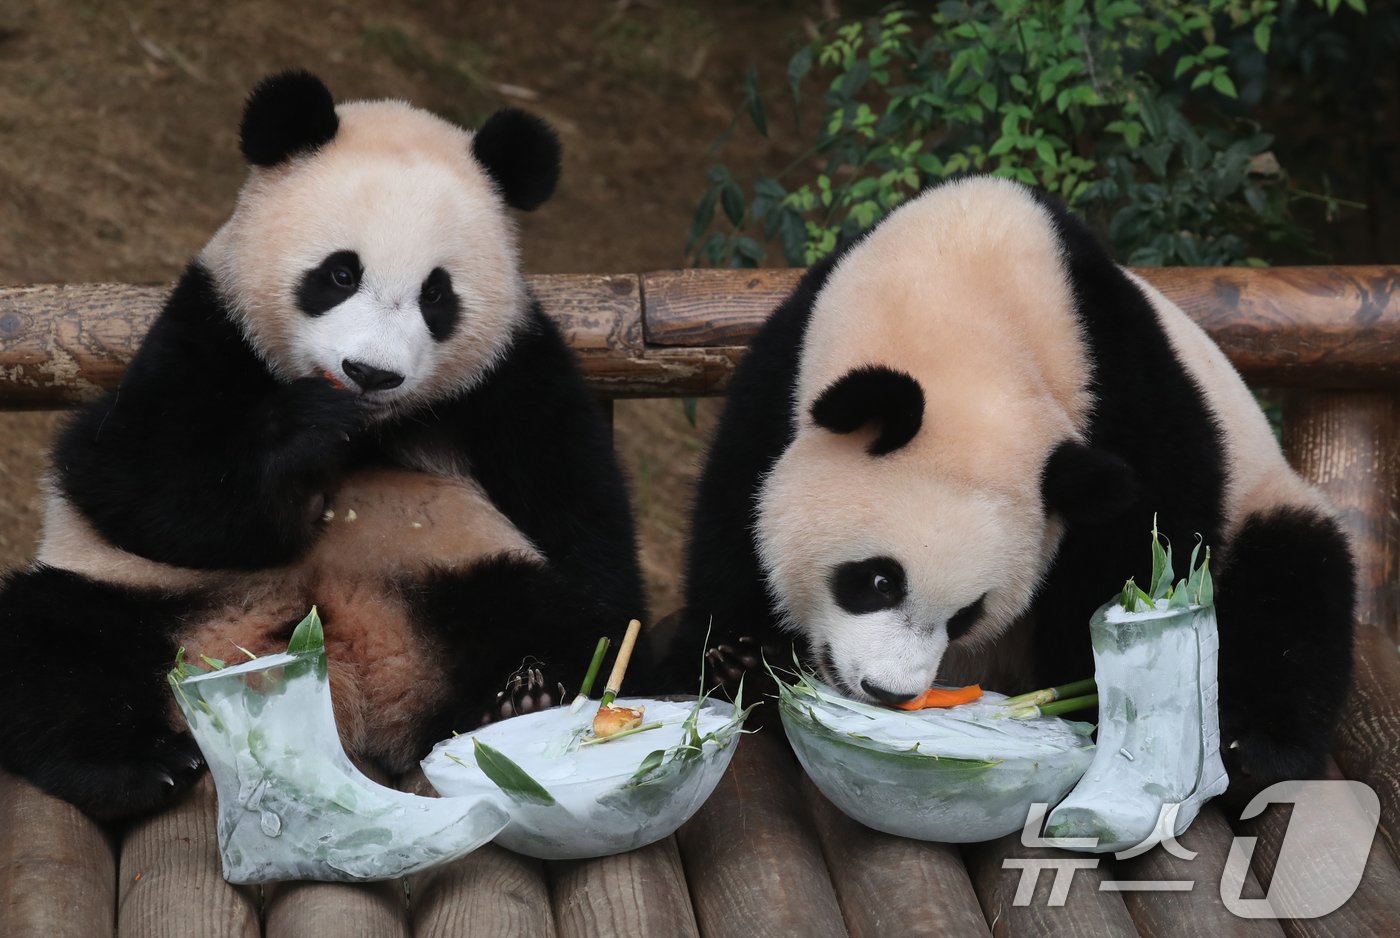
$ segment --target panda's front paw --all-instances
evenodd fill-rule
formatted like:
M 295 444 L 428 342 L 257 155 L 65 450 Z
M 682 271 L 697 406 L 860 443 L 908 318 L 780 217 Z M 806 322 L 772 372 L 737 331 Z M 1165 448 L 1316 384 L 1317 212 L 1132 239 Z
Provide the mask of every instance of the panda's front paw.
M 142 739 L 129 736 L 121 747 L 104 753 L 90 751 L 99 745 L 95 742 L 85 743 L 84 750 L 46 763 L 32 778 L 39 787 L 73 804 L 90 816 L 101 821 L 123 820 L 148 814 L 165 807 L 185 792 L 197 779 L 205 764 L 200 751 L 189 733 L 174 734 L 165 729 L 158 735 Z
M 561 704 L 566 691 L 561 683 L 548 681 L 539 667 L 522 668 L 513 675 L 504 689 L 496 694 L 496 698 L 480 719 L 482 725 L 516 716 L 548 709 Z
M 319 452 L 332 457 L 349 443 L 349 437 L 364 426 L 369 416 L 369 409 L 363 395 L 318 377 L 308 377 L 295 380 L 279 389 L 267 402 L 263 415 L 263 430 L 277 448 L 301 450 L 311 453 Z
M 741 636 L 731 644 L 725 643 L 713 647 L 706 652 L 706 668 L 709 679 L 720 686 L 732 700 L 737 694 L 742 683 L 747 688 L 750 695 L 770 690 L 771 678 L 763 664 L 764 660 L 779 660 L 780 651 L 749 636 Z
M 1241 808 L 1257 793 L 1281 780 L 1318 778 L 1323 766 L 1323 756 L 1291 742 L 1278 740 L 1261 733 L 1231 733 L 1225 730 L 1221 736 L 1221 755 L 1229 777 L 1229 786 L 1223 802 L 1233 808 Z

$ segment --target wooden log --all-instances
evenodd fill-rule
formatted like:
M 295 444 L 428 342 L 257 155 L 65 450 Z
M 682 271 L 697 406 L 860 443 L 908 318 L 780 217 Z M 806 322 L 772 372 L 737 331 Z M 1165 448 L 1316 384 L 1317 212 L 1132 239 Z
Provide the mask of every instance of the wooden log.
M 1177 842 L 1197 855 L 1188 861 L 1159 846 L 1142 855 L 1118 863 L 1115 875 L 1124 902 L 1142 938 L 1281 938 L 1283 932 L 1277 922 L 1269 919 L 1248 919 L 1235 916 L 1225 908 L 1220 898 L 1220 884 L 1235 833 L 1220 808 L 1209 803 Z M 1128 888 L 1134 882 L 1192 883 L 1190 890 L 1148 890 Z M 1246 878 L 1243 896 L 1262 895 L 1258 881 L 1251 872 Z
M 369 883 L 288 882 L 265 885 L 263 889 L 266 917 L 264 932 L 265 938 L 300 938 L 304 936 L 325 936 L 329 938 L 407 938 L 411 933 L 408 922 L 403 879 Z
M 117 907 L 118 934 L 125 936 L 185 938 L 191 936 L 260 938 L 258 890 L 254 887 L 229 885 L 222 877 L 216 834 L 216 803 L 213 780 L 206 772 L 192 790 L 173 807 L 131 826 L 121 846 Z
M 578 353 L 594 390 L 609 397 L 686 396 L 720 394 L 752 333 L 801 275 L 799 270 L 734 271 L 705 269 L 630 275 L 542 275 L 529 278 L 532 287 Z M 1140 271 L 1204 325 L 1251 382 L 1264 385 L 1322 387 L 1400 387 L 1400 267 L 1147 269 Z M 0 401 L 7 407 L 53 407 L 88 399 L 114 383 L 164 299 L 168 287 L 119 284 L 0 286 Z
M 984 916 L 995 938 L 1038 936 L 1057 938 L 1063 935 L 1134 938 L 1139 934 L 1119 894 L 1101 890 L 1101 883 L 1114 878 L 1112 855 L 1105 857 L 1049 848 L 1023 846 L 1020 831 L 987 843 L 964 845 L 963 852 Z M 1029 896 L 1018 896 L 1023 877 L 1032 874 L 1005 861 L 1069 860 L 1079 867 L 1059 873 L 1053 867 L 1035 872 L 1034 887 Z M 1067 879 L 1057 890 L 1056 883 L 1061 874 Z
M 587 938 L 599 935 L 653 935 L 683 938 L 699 935 L 675 838 L 669 838 L 627 853 L 592 859 L 546 863 L 557 933 L 562 938 Z
M 1400 266 L 1362 267 L 1220 268 L 1150 268 L 1137 271 L 1202 324 L 1251 383 L 1264 386 L 1356 387 L 1400 384 Z M 698 269 L 643 274 L 647 346 L 740 346 L 746 344 L 759 324 L 800 279 L 801 270 L 767 270 L 745 271 Z
M 1354 894 L 1339 908 L 1329 914 L 1314 918 L 1281 918 L 1280 923 L 1289 938 L 1360 938 L 1364 936 L 1389 937 L 1400 933 L 1400 870 L 1381 837 L 1373 840 L 1360 882 Z M 1257 838 L 1250 865 L 1266 888 L 1276 910 L 1287 911 L 1272 883 L 1292 813 L 1289 805 L 1274 803 L 1253 819 L 1237 822 L 1236 829 L 1241 836 Z M 1339 833 L 1334 843 L 1323 838 L 1305 855 L 1296 855 L 1290 883 L 1300 896 L 1314 895 L 1319 902 L 1325 893 L 1321 884 L 1326 883 L 1334 867 L 1339 864 L 1338 854 L 1347 852 L 1346 834 Z M 1331 825 L 1339 832 L 1365 827 L 1364 822 L 1356 820 L 1347 806 L 1329 804 Z M 1340 770 L 1333 763 L 1327 774 L 1333 778 L 1341 778 Z M 1279 892 L 1291 892 L 1284 886 Z
M 540 938 L 554 938 L 556 932 L 550 906 L 550 896 L 541 861 L 510 852 L 491 843 L 456 861 L 408 878 L 410 916 L 414 938 L 454 938 L 461 935 L 527 935 Z M 400 788 L 415 794 L 433 796 L 437 794 L 420 769 L 415 769 L 400 781 Z
M 991 935 L 959 851 L 955 846 L 900 838 L 867 828 L 840 812 L 804 775 L 803 786 L 847 928 L 852 938 Z
M 1380 829 L 1393 857 L 1400 859 L 1400 657 L 1395 654 L 1391 640 L 1375 628 L 1358 627 L 1353 687 L 1334 742 L 1334 755 L 1345 777 L 1365 782 L 1375 790 L 1381 802 Z
M 118 382 L 126 364 L 166 299 L 169 285 L 95 284 L 0 286 L 0 403 L 10 408 L 59 406 L 92 399 Z M 639 277 L 624 275 L 553 275 L 529 278 L 531 287 L 591 373 L 597 371 L 600 391 L 618 383 L 618 378 L 639 370 L 644 385 L 648 373 L 665 374 L 665 366 L 627 365 L 643 351 Z
M 46 794 L 21 779 L 0 770 L 0 934 L 12 938 L 92 938 L 114 934 L 117 873 L 114 845 L 104 830 L 70 804 Z
M 1352 541 L 1357 565 L 1358 622 L 1377 627 L 1395 639 L 1400 629 L 1400 497 L 1400 399 L 1389 393 L 1330 391 L 1291 394 L 1285 402 L 1284 448 L 1300 473 L 1321 489 L 1338 512 Z
M 694 818 L 681 828 L 677 836 L 700 932 L 706 938 L 751 938 L 755 935 L 800 935 L 804 938 L 837 938 L 848 934 L 799 785 L 800 768 L 780 735 L 768 730 L 744 737 L 721 783 Z

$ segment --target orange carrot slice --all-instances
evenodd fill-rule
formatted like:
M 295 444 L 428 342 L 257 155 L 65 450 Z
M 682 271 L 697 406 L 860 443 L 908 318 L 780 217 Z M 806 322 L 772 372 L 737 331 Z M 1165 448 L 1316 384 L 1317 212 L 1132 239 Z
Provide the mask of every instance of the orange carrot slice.
M 346 385 L 338 380 L 332 372 L 328 370 L 322 370 L 321 374 L 335 389 L 340 390 L 345 389 Z
M 983 692 L 979 685 L 975 684 L 960 688 L 930 688 L 914 699 L 895 705 L 899 710 L 912 711 L 933 708 L 945 708 L 975 701 L 981 697 Z

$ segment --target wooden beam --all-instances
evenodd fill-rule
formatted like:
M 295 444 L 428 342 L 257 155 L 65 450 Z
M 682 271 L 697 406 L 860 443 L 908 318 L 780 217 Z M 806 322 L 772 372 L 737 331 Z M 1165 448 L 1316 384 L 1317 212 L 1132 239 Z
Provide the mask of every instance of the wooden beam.
M 0 935 L 54 938 L 97 938 L 114 935 L 117 868 L 114 845 L 102 828 L 72 805 L 44 793 L 26 781 L 0 770 Z
M 544 275 L 529 277 L 531 287 L 575 348 L 594 390 L 610 398 L 719 395 L 758 325 L 796 282 L 802 271 L 789 269 L 747 271 L 699 269 L 644 274 Z M 1252 383 L 1259 386 L 1354 387 L 1400 387 L 1400 267 L 1367 267 L 1146 269 L 1139 271 L 1204 326 Z M 45 284 L 0 287 L 0 407 L 57 407 L 88 399 L 114 385 L 166 296 L 166 286 L 119 284 Z

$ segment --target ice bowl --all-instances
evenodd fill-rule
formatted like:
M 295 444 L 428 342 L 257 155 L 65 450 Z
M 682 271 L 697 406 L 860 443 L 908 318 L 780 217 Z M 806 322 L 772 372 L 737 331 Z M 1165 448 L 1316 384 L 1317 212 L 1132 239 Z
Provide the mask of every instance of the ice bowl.
M 1023 828 L 1032 803 L 1057 804 L 1087 770 L 1094 752 L 1090 726 L 1053 717 L 1011 720 L 997 703 L 1005 697 L 990 692 L 977 702 L 950 708 L 907 712 L 891 710 L 850 700 L 808 675 L 792 684 L 780 681 L 779 709 L 786 734 L 801 764 L 824 795 L 849 816 L 872 829 L 915 839 L 955 843 L 987 841 Z
M 646 707 L 645 723 L 661 722 L 661 727 L 611 741 L 581 746 L 597 707 L 589 706 L 576 713 L 565 707 L 514 717 L 438 743 L 421 764 L 428 779 L 444 797 L 495 795 L 509 811 L 510 823 L 496 836 L 497 843 L 519 853 L 543 859 L 574 859 L 604 856 L 635 849 L 669 836 L 697 811 L 719 782 L 736 748 L 742 721 L 732 703 L 679 697 L 663 699 L 618 698 L 616 706 Z M 477 760 L 477 739 L 513 762 L 545 789 L 547 801 L 511 796 L 490 779 Z M 694 713 L 694 735 L 686 723 Z

